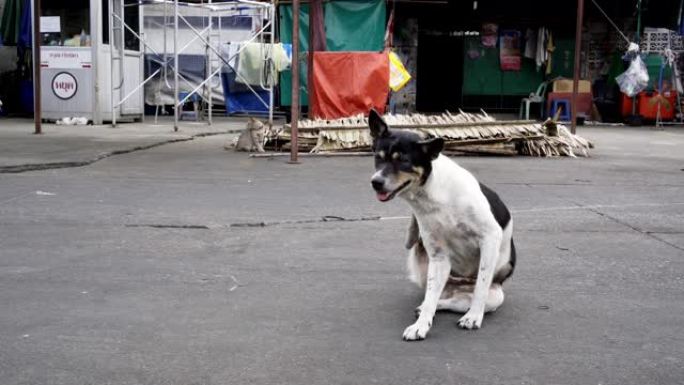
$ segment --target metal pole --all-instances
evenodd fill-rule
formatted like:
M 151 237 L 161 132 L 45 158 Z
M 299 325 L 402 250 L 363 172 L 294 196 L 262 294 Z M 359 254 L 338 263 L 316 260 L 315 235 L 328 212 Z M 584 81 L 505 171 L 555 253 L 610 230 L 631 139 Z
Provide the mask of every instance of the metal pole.
M 634 40 L 636 44 L 640 44 L 641 22 L 641 14 L 642 0 L 637 0 L 637 26 L 635 35 Z M 631 120 L 634 121 L 636 115 L 637 109 L 636 104 L 637 106 L 637 95 L 632 96 L 632 115 Z
M 174 80 L 174 131 L 177 132 L 178 130 L 179 108 L 179 90 L 179 71 L 180 65 L 179 65 L 178 42 L 179 14 L 178 5 L 178 0 L 175 0 L 174 3 Z
M 300 107 L 299 102 L 299 25 L 299 10 L 300 0 L 293 0 L 292 7 L 293 20 L 292 43 L 292 94 L 291 117 L 291 146 L 290 163 L 298 163 L 298 129 L 299 111 Z
M 269 130 L 273 125 L 273 113 L 274 95 L 275 79 L 278 75 L 275 71 L 274 65 L 269 71 L 273 70 L 272 79 L 270 79 L 269 90 L 269 113 L 268 120 Z M 274 38 L 276 27 L 276 22 L 275 7 L 272 3 L 267 10 L 269 19 L 271 23 L 270 39 L 271 51 L 271 55 L 273 55 L 275 38 Z
M 213 31 L 213 10 L 209 9 L 209 30 L 207 36 L 207 48 L 205 49 L 206 55 L 206 67 L 205 76 L 211 76 L 208 74 L 212 73 L 212 57 L 211 59 L 212 52 L 208 46 L 211 45 L 212 41 L 211 39 Z M 212 83 L 213 82 L 209 81 L 207 87 L 204 88 L 209 91 L 203 95 L 206 96 L 208 92 L 208 99 L 207 102 L 208 112 L 207 116 L 208 120 L 208 125 L 211 126 L 212 125 L 213 95 L 213 88 Z M 217 12 L 219 20 L 222 14 L 218 13 Z M 209 4 L 212 5 L 212 0 L 209 0 Z M 220 39 L 219 42 L 220 45 Z
M 577 104 L 578 85 L 579 85 L 581 58 L 581 44 L 582 30 L 584 7 L 584 0 L 578 0 L 577 11 L 576 30 L 575 53 L 574 64 L 573 87 L 571 106 L 572 113 L 571 120 L 571 131 L 574 135 L 576 132 Z
M 120 83 L 118 87 L 118 101 L 121 102 L 125 94 L 125 80 L 126 76 L 125 71 L 125 60 L 126 56 L 125 49 L 126 51 L 125 40 L 125 15 L 124 0 L 118 0 L 120 21 L 119 19 L 120 27 L 121 27 L 119 32 L 120 40 L 120 60 L 118 61 L 119 67 L 119 77 Z M 125 106 L 121 103 L 117 103 L 121 120 L 123 120 L 124 110 Z
M 91 54 L 91 74 L 94 86 L 94 92 L 92 114 L 92 121 L 93 125 L 98 125 L 102 123 L 100 113 L 100 108 L 99 104 L 100 94 L 99 68 L 97 55 L 98 51 L 100 35 L 99 30 L 102 19 L 100 10 L 101 6 L 101 2 L 91 3 L 89 16 L 90 20 L 90 28 L 91 44 L 90 48 Z
M 312 115 L 311 101 L 313 100 L 314 91 L 313 86 L 313 60 L 314 46 L 316 27 L 314 24 L 313 16 L 316 11 L 317 4 L 313 1 L 309 1 L 309 30 L 308 28 L 309 35 L 308 44 L 307 67 L 307 89 L 309 97 L 309 101 L 308 118 L 311 119 Z
M 33 79 L 34 93 L 34 123 L 35 125 L 34 134 L 42 134 L 42 122 L 41 89 L 41 63 L 40 40 L 40 24 L 41 4 L 41 0 L 34 0 L 33 7 L 33 67 L 34 75 Z
M 113 17 L 114 7 L 114 0 L 108 0 L 108 5 L 109 31 L 107 32 L 109 37 L 110 53 L 110 96 L 111 118 L 111 126 L 116 128 L 116 112 L 115 108 L 116 103 L 115 98 L 115 75 L 114 77 L 115 69 L 115 55 L 116 39 L 114 35 L 115 30 L 114 25 L 115 18 Z

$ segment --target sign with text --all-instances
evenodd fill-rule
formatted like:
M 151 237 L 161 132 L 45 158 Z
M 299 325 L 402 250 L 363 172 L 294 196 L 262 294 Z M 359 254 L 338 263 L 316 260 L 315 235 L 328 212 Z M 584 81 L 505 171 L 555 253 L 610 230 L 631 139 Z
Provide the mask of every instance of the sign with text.
M 57 33 L 61 32 L 60 16 L 40 16 L 40 33 Z
M 59 98 L 63 100 L 67 100 L 72 98 L 76 93 L 78 89 L 78 84 L 76 78 L 71 74 L 67 72 L 61 72 L 53 77 L 51 84 L 53 93 Z
M 62 48 L 58 49 L 42 48 L 41 61 L 41 68 L 64 69 L 72 69 L 91 68 L 92 64 L 92 53 L 90 49 L 70 49 Z

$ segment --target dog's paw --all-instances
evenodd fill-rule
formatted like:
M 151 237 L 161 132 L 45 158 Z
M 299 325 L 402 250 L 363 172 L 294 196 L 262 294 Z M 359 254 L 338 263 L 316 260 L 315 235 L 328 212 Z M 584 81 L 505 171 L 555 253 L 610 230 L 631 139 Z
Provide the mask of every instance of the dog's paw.
M 403 340 L 410 341 L 421 340 L 425 339 L 428 332 L 432 324 L 424 322 L 418 321 L 406 328 L 403 334 Z
M 479 329 L 481 326 L 483 318 L 483 313 L 476 314 L 475 312 L 468 311 L 458 322 L 458 327 L 465 329 Z
M 422 311 L 422 305 L 417 307 L 416 307 L 414 311 L 414 312 L 416 319 L 418 319 Z

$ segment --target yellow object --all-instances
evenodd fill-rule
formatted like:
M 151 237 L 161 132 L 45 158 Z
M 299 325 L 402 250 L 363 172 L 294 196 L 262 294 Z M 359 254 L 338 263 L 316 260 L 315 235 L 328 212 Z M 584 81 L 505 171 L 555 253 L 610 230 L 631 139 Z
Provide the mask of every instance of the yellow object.
M 546 50 L 547 50 L 547 55 L 548 55 L 546 67 L 546 75 L 550 75 L 552 71 L 552 55 L 556 48 L 553 42 L 553 37 L 551 32 L 549 32 L 549 33 Z
M 411 76 L 406 69 L 402 63 L 400 59 L 396 53 L 389 51 L 390 76 L 389 85 L 392 90 L 396 92 L 403 88 L 406 84 L 411 78 Z
M 573 79 L 558 79 L 553 82 L 553 87 L 552 92 L 572 92 L 573 88 Z M 578 93 L 591 93 L 591 82 L 587 80 L 579 80 L 578 85 Z

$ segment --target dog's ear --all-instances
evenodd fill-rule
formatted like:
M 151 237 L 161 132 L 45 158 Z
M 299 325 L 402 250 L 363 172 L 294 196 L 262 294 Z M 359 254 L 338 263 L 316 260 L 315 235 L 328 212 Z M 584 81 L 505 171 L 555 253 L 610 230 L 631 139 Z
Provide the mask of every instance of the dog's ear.
M 418 144 L 420 146 L 420 150 L 425 154 L 429 156 L 431 160 L 435 160 L 443 149 L 444 145 L 444 139 L 439 137 L 428 139 L 421 141 L 419 141 Z
M 380 114 L 374 109 L 371 109 L 369 113 L 369 125 L 371 136 L 375 139 L 386 136 L 389 134 L 387 125 Z

